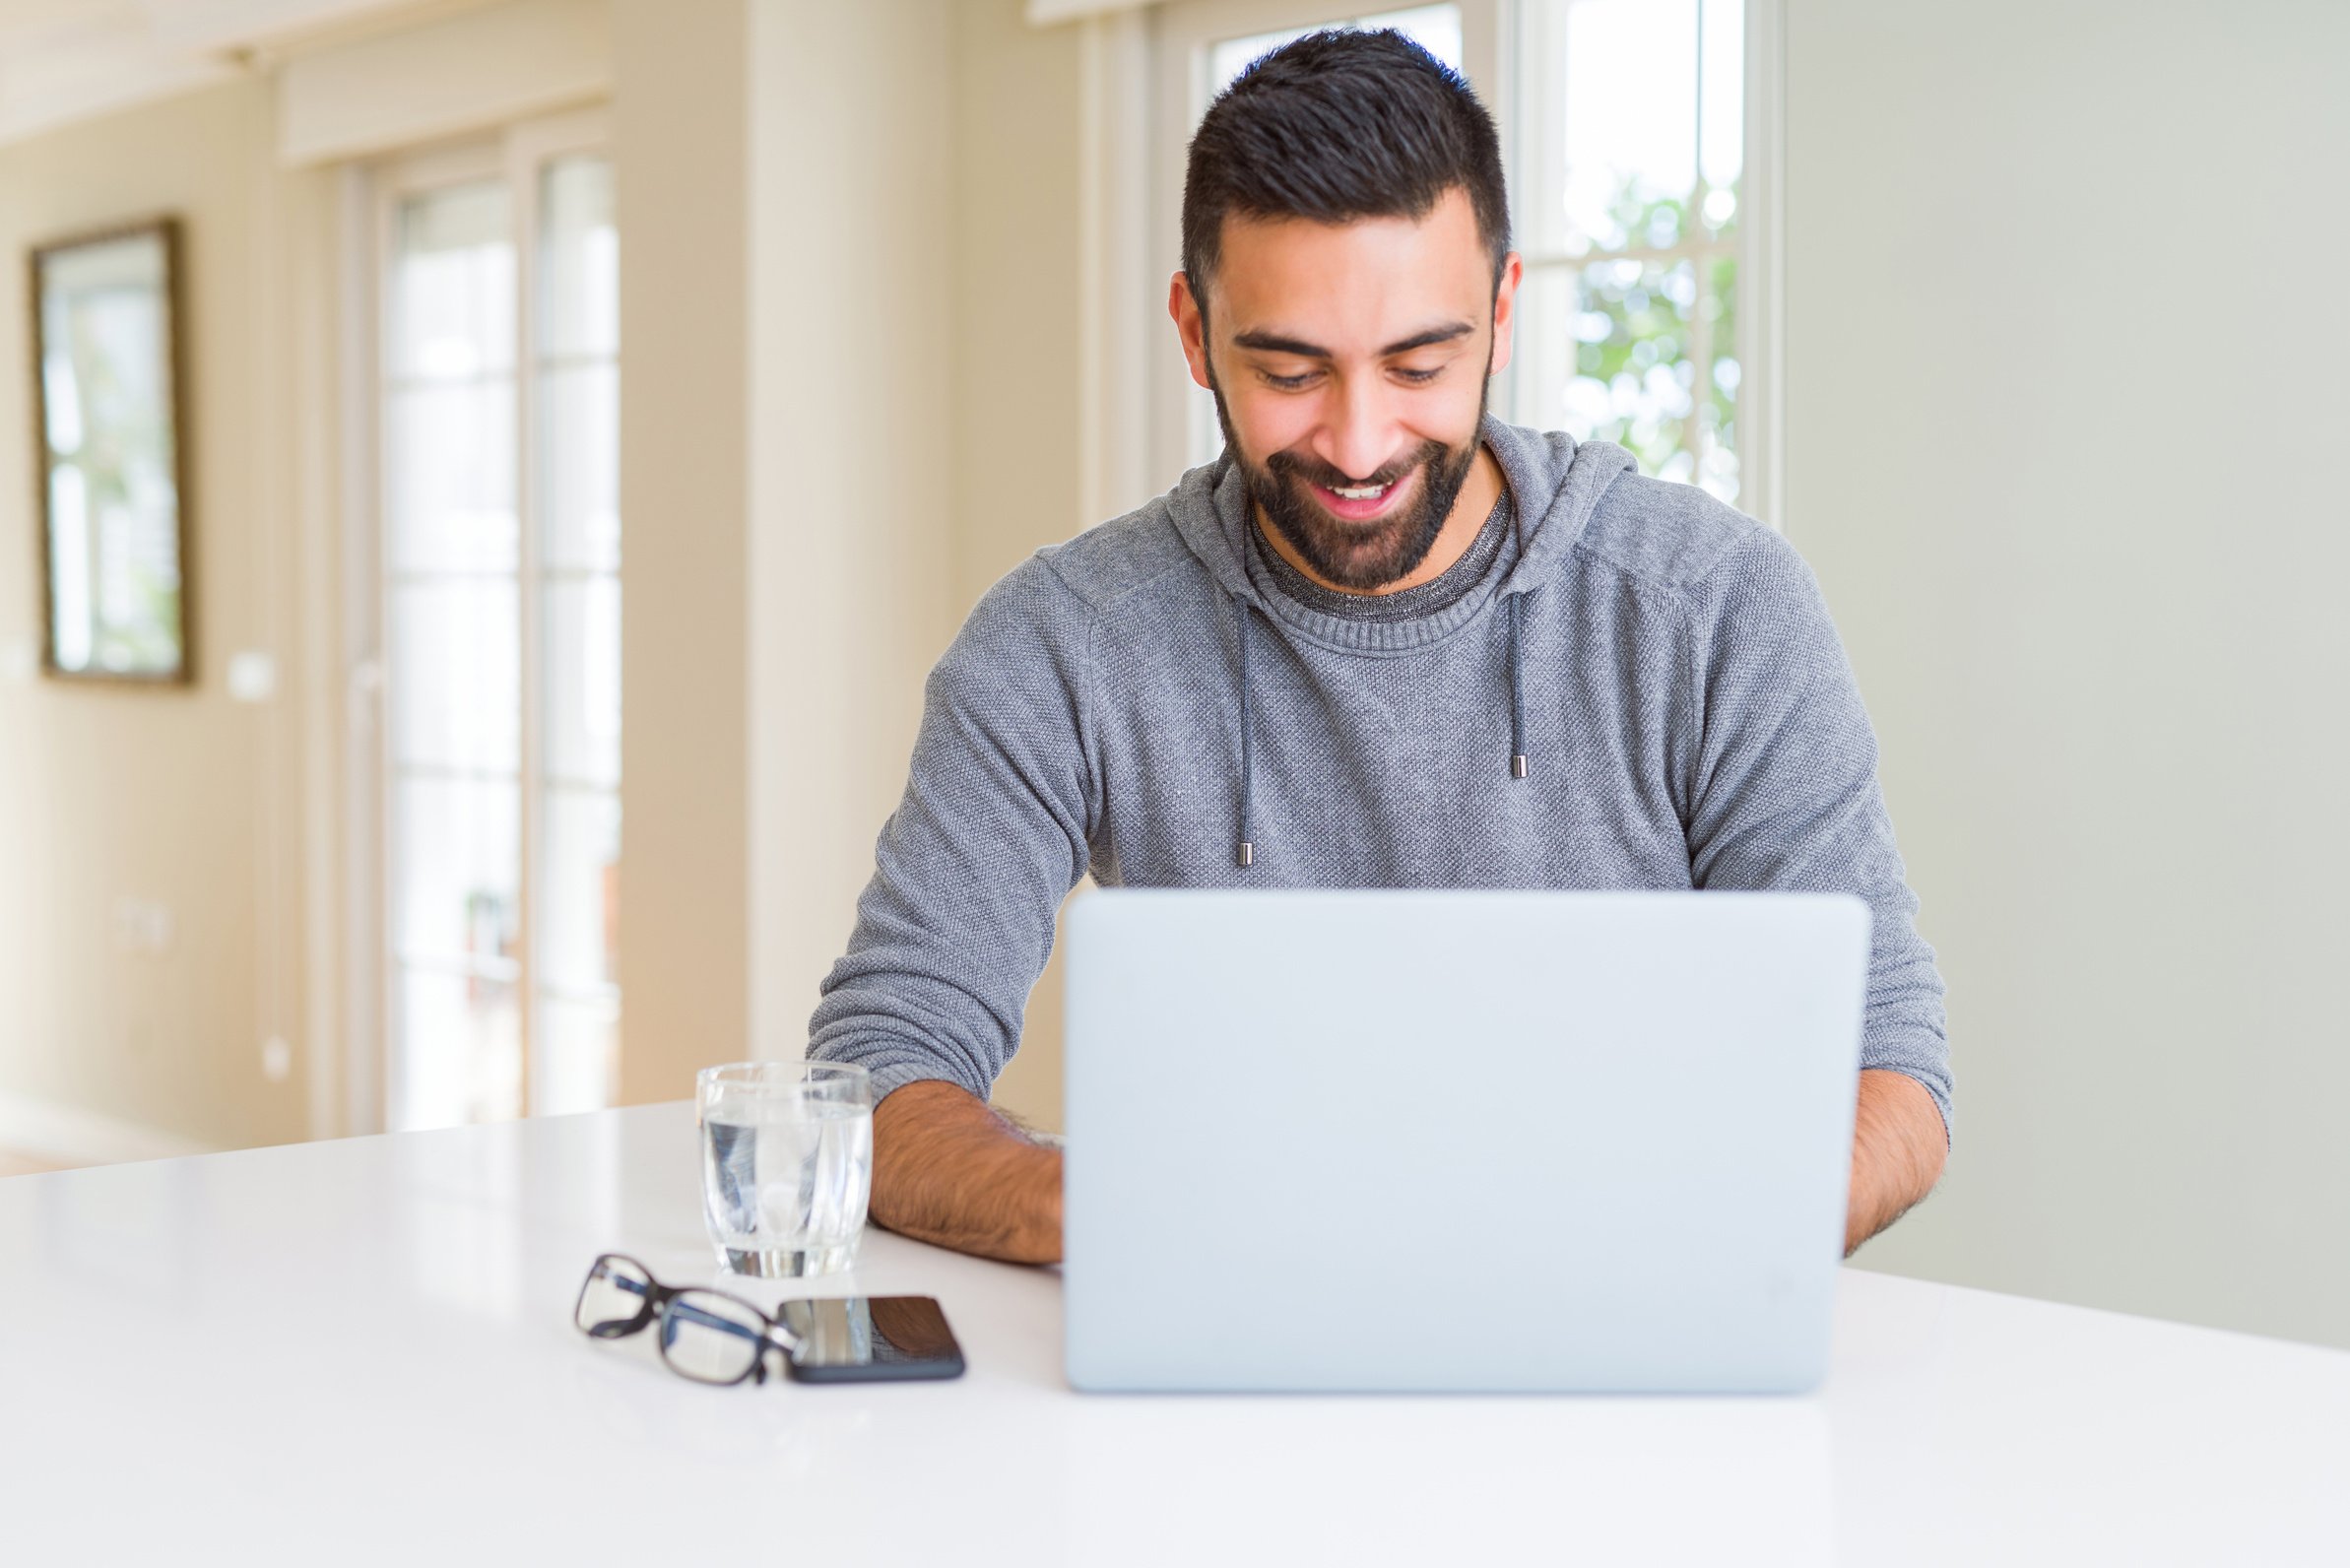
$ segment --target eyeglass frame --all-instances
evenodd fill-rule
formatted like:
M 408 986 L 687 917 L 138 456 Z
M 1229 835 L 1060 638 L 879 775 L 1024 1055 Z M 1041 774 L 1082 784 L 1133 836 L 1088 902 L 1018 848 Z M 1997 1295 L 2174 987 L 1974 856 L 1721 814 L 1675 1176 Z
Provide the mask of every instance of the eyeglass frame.
M 766 1354 L 771 1349 L 791 1358 L 802 1340 L 777 1318 L 740 1295 L 706 1286 L 673 1286 L 663 1283 L 640 1259 L 611 1251 L 596 1257 L 583 1278 L 571 1315 L 576 1328 L 593 1339 L 610 1341 L 629 1338 L 660 1322 L 664 1327 L 678 1296 L 698 1293 L 720 1297 L 756 1317 L 763 1326 L 752 1362 L 738 1376 L 724 1380 L 703 1377 L 684 1369 L 670 1358 L 667 1333 L 656 1337 L 657 1351 L 663 1364 L 678 1375 L 710 1387 L 731 1387 L 752 1379 L 762 1386 L 766 1378 Z M 623 1324 L 613 1322 L 590 1328 L 580 1321 L 587 1292 L 608 1261 L 626 1264 L 644 1276 L 643 1306 L 635 1318 Z M 703 1325 L 741 1337 L 742 1325 L 713 1319 Z M 623 1289 L 634 1290 L 616 1275 L 607 1275 Z

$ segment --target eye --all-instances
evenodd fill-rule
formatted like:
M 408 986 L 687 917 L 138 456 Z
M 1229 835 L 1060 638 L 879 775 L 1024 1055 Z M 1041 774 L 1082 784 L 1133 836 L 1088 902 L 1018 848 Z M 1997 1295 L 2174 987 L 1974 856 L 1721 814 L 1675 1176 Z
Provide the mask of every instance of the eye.
M 1398 367 L 1396 373 L 1404 380 L 1412 384 L 1424 384 L 1431 381 L 1441 374 L 1443 367 L 1421 369 L 1405 367 Z
M 1314 379 L 1316 372 L 1309 371 L 1291 375 L 1276 375 L 1270 372 L 1260 372 L 1267 384 L 1280 390 L 1297 390 L 1302 388 Z

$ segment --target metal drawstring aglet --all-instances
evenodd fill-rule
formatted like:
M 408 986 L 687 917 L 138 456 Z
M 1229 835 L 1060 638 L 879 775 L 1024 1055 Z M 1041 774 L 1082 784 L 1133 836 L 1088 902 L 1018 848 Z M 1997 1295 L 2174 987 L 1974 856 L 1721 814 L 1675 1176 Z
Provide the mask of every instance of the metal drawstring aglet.
M 1237 845 L 1236 863 L 1239 868 L 1246 869 L 1252 865 L 1254 849 L 1253 843 L 1243 840 Z
M 1511 776 L 1516 779 L 1526 779 L 1529 775 L 1529 759 L 1524 753 L 1513 754 L 1511 761 Z

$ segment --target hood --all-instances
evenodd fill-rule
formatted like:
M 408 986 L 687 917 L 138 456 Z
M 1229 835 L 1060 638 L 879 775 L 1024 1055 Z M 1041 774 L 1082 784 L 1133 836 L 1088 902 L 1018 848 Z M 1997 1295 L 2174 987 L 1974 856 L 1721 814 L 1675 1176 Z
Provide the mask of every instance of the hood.
M 1524 596 L 1555 578 L 1608 486 L 1636 466 L 1631 454 L 1613 442 L 1577 442 L 1565 433 L 1534 431 L 1487 417 L 1480 427 L 1480 439 L 1496 456 L 1522 531 L 1519 556 L 1498 591 L 1471 611 L 1471 619 L 1499 606 L 1509 621 L 1508 690 L 1502 694 L 1511 714 L 1510 780 L 1526 780 L 1532 765 L 1527 753 L 1522 652 Z M 1187 547 L 1205 563 L 1233 606 L 1238 663 L 1235 692 L 1240 748 L 1236 802 L 1235 865 L 1245 870 L 1254 863 L 1253 733 L 1249 666 L 1253 620 L 1268 612 L 1245 567 L 1250 520 L 1241 477 L 1227 450 L 1216 462 L 1189 471 L 1168 499 L 1176 526 Z

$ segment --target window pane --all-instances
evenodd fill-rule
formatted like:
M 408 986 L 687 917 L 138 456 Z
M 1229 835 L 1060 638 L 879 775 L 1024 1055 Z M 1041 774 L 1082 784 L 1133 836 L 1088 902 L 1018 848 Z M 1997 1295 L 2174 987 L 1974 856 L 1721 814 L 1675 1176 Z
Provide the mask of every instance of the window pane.
M 618 1094 L 618 968 L 620 727 L 620 524 L 619 494 L 618 252 L 611 163 L 601 156 L 578 156 L 548 164 L 540 180 L 540 358 L 536 368 L 535 525 L 542 562 L 541 712 L 544 759 L 532 909 L 538 993 L 533 1014 L 531 1096 L 537 1114 L 582 1111 L 609 1105 Z
M 390 319 L 385 365 L 394 379 L 459 379 L 511 370 L 514 362 L 514 257 L 510 204 L 502 182 L 486 181 L 427 192 L 402 200 L 397 210 L 389 292 Z
M 1743 0 L 1705 0 L 1701 7 L 1701 174 L 1710 191 L 1704 215 L 1710 227 L 1721 228 L 1734 209 L 1734 199 L 1726 202 L 1715 198 L 1734 192 L 1743 170 Z
M 1674 244 L 1695 183 L 1698 159 L 1698 0 L 1532 0 L 1526 22 L 1526 147 L 1521 168 L 1531 187 L 1520 194 L 1525 242 L 1540 250 L 1583 254 L 1590 250 Z M 1735 0 L 1716 0 L 1709 10 L 1735 11 Z
M 539 934 L 540 984 L 568 992 L 590 991 L 618 983 L 619 867 L 620 847 L 620 807 L 617 796 L 592 792 L 555 790 L 547 793 L 540 902 L 535 910 Z
M 396 939 L 400 955 L 445 963 L 468 963 L 492 975 L 510 973 L 518 957 L 519 904 L 518 796 L 515 784 L 399 778 L 394 789 Z
M 520 1009 L 512 985 L 405 966 L 398 975 L 399 1036 L 394 1054 L 393 1130 L 410 1130 L 513 1118 L 521 1113 Z
M 519 559 L 515 494 L 515 398 L 510 378 L 482 383 L 415 386 L 386 393 L 385 505 L 388 556 L 395 570 L 514 570 Z
M 391 594 L 393 671 L 391 755 L 395 763 L 498 771 L 519 776 L 518 585 L 509 579 L 428 581 L 395 585 Z
M 543 371 L 539 380 L 539 500 L 545 564 L 551 569 L 617 570 L 620 561 L 618 470 L 619 368 L 615 362 L 567 364 Z
M 611 163 L 602 156 L 584 155 L 562 158 L 547 165 L 541 177 L 539 352 L 545 356 L 612 356 L 618 349 L 618 246 Z
M 1734 504 L 1739 498 L 1738 423 L 1736 416 L 1743 369 L 1737 352 L 1737 259 L 1732 256 L 1716 256 L 1702 264 L 1705 289 L 1698 305 L 1708 341 L 1709 372 L 1699 410 L 1701 424 L 1697 483 L 1719 498 Z
M 543 678 L 547 776 L 552 782 L 618 785 L 620 765 L 620 590 L 619 578 L 607 575 L 581 580 L 552 582 L 546 588 L 545 667 Z
M 617 1098 L 619 1066 L 619 1008 L 617 999 L 585 1001 L 543 997 L 537 1013 L 542 1048 L 532 1078 L 533 1115 L 557 1115 L 606 1108 Z
M 1644 473 L 1683 483 L 1696 478 L 1692 327 L 1697 311 L 1697 270 L 1690 260 L 1662 263 L 1620 258 L 1596 262 L 1580 269 L 1543 268 L 1528 278 L 1524 326 L 1530 348 L 1528 373 L 1519 385 L 1530 424 L 1568 430 L 1580 439 L 1604 439 L 1624 445 L 1635 454 Z

